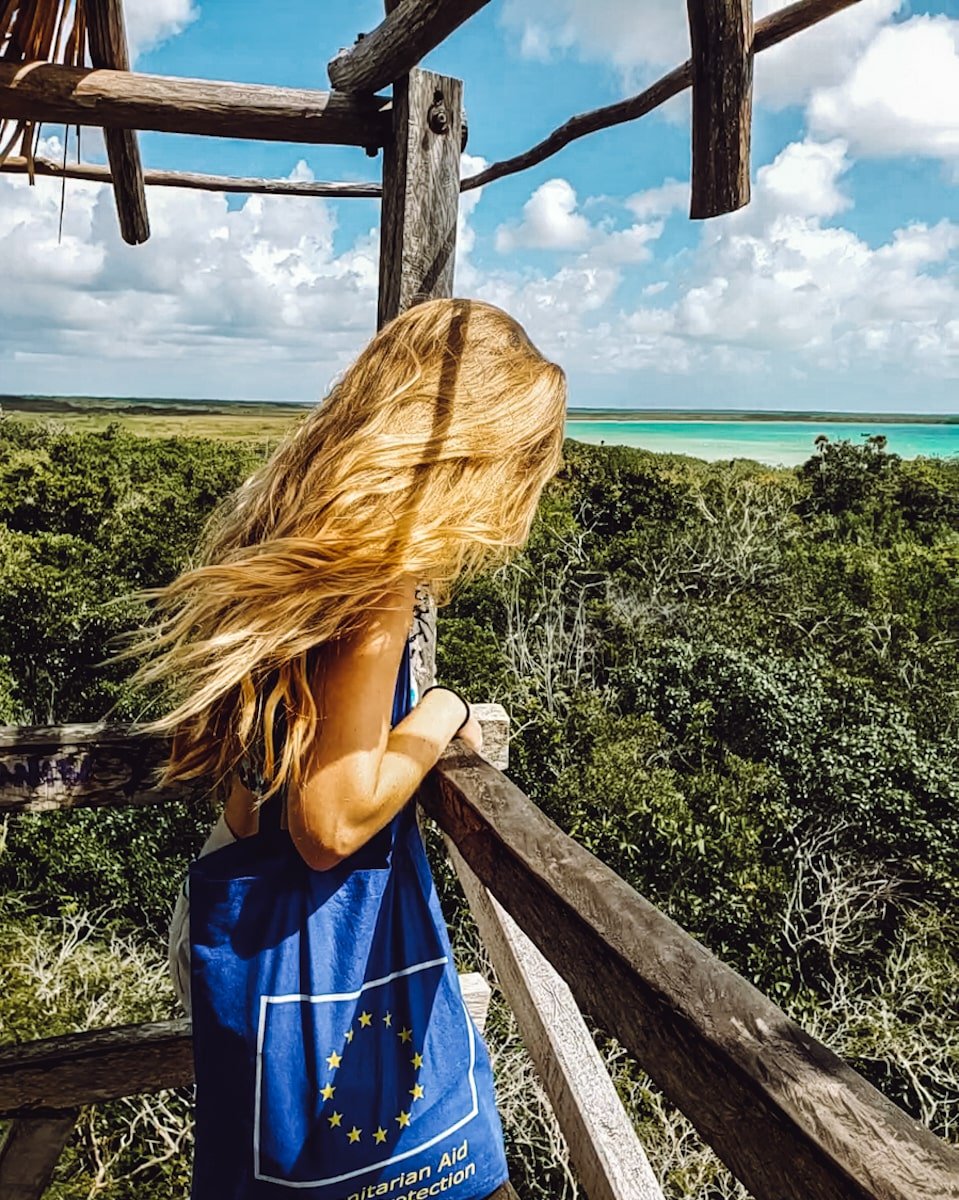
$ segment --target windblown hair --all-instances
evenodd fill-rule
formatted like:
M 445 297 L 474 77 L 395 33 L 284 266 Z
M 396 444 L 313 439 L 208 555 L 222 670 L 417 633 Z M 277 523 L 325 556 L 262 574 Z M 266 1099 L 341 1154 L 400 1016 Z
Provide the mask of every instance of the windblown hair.
M 139 685 L 161 682 L 173 691 L 172 707 L 147 728 L 175 734 L 163 783 L 209 774 L 221 783 L 261 737 L 268 796 L 300 777 L 301 764 L 322 718 L 311 690 L 311 676 L 325 645 L 353 631 L 367 613 L 410 576 L 429 585 L 438 604 L 447 600 L 453 583 L 526 543 L 542 488 L 560 464 L 566 397 L 563 370 L 540 355 L 518 323 L 494 306 L 474 300 L 436 300 L 419 304 L 383 327 L 325 398 L 211 518 L 202 537 L 196 565 L 163 588 L 145 594 L 156 603 L 154 620 L 123 654 L 147 657 L 134 676 Z

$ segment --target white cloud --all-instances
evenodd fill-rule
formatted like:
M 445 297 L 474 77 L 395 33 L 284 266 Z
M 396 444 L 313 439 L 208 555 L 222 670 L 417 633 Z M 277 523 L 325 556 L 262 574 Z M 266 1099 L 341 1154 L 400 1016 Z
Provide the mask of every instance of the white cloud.
M 636 194 L 628 198 L 625 203 L 635 216 L 642 219 L 652 216 L 667 216 L 676 210 L 688 209 L 690 198 L 690 187 L 688 182 L 681 182 L 668 178 L 662 185 Z
M 843 140 L 837 139 L 827 143 L 808 141 L 790 143 L 780 152 L 772 163 L 761 167 L 757 173 L 756 201 L 771 206 L 777 213 L 811 217 L 831 217 L 850 207 L 853 201 L 839 189 L 839 178 L 851 165 L 846 153 L 847 147 Z
M 131 59 L 133 63 L 142 54 L 181 32 L 200 15 L 194 0 L 124 0 L 124 14 Z
M 903 23 L 882 29 L 861 56 L 852 63 L 844 78 L 834 86 L 818 90 L 809 101 L 808 115 L 811 131 L 820 136 L 840 135 L 848 141 L 855 153 L 874 156 L 923 155 L 959 161 L 959 22 L 942 17 L 917 16 Z
M 842 184 L 850 163 L 844 140 L 793 142 L 757 171 L 753 203 L 741 211 L 701 226 L 700 244 L 674 263 L 671 279 L 661 278 L 641 289 L 641 303 L 624 306 L 620 290 L 629 267 L 619 254 L 623 232 L 592 224 L 586 247 L 557 271 L 501 270 L 478 277 L 479 293 L 511 310 L 528 325 L 535 340 L 574 372 L 633 378 L 636 372 L 691 376 L 715 385 L 723 378 L 761 377 L 798 379 L 816 371 L 836 379 L 874 371 L 943 380 L 959 376 L 959 223 L 905 224 L 880 245 L 871 245 L 851 230 L 831 224 L 852 203 Z M 686 205 L 687 185 L 672 181 L 625 201 L 632 214 L 652 217 Z M 635 227 L 649 229 L 651 241 L 662 229 L 662 220 Z M 667 287 L 676 298 L 663 304 Z
M 507 0 L 501 16 L 506 29 L 519 39 L 519 53 L 545 61 L 568 54 L 617 68 L 629 86 L 639 87 L 659 73 L 678 65 L 690 55 L 686 7 L 681 0 Z M 901 9 L 904 0 L 862 0 L 758 56 L 755 71 L 756 99 L 776 107 L 804 101 L 815 88 L 834 84 L 843 78 L 850 61 L 857 57 L 879 29 Z M 757 21 L 784 6 L 784 0 L 754 0 L 754 14 Z
M 518 223 L 501 225 L 496 234 L 496 249 L 503 253 L 525 248 L 562 250 L 582 247 L 589 239 L 591 226 L 588 219 L 576 211 L 577 199 L 575 191 L 565 179 L 555 178 L 541 184 L 524 205 L 522 218 Z
M 642 65 L 676 65 L 689 55 L 689 45 L 684 6 L 672 0 L 519 0 L 506 0 L 502 19 L 507 28 L 520 35 L 520 52 L 529 57 L 546 59 L 570 52 L 622 68 L 632 68 Z
M 849 165 L 842 140 L 823 144 L 809 141 L 788 145 L 772 163 L 758 170 L 753 204 L 703 227 L 702 241 L 689 266 L 683 293 L 667 308 L 639 308 L 626 319 L 625 330 L 645 345 L 653 335 L 688 343 L 688 362 L 701 366 L 722 356 L 741 355 L 752 369 L 763 362 L 768 369 L 785 355 L 804 365 L 836 370 L 883 365 L 949 378 L 959 376 L 954 313 L 959 310 L 959 284 L 952 267 L 959 266 L 959 225 L 945 220 L 931 226 L 915 223 L 897 230 L 887 242 L 874 248 L 850 230 L 824 224 L 850 203 L 839 189 L 840 178 Z
M 224 195 L 155 188 L 150 193 L 151 238 L 144 246 L 128 247 L 119 239 L 112 192 L 108 187 L 76 181 L 67 183 L 62 242 L 57 243 L 60 191 L 59 181 L 40 178 L 32 189 L 23 176 L 0 176 L 0 254 L 5 282 L 0 292 L 0 370 L 26 355 L 51 354 L 73 360 L 78 370 L 91 370 L 104 359 L 189 364 L 194 379 L 209 376 L 208 393 L 224 393 L 217 380 L 222 371 L 235 372 L 234 386 L 242 393 L 243 364 L 255 364 L 264 379 L 270 371 L 309 370 L 317 395 L 373 327 L 378 251 L 375 230 L 338 254 L 334 246 L 335 209 L 318 198 L 249 196 L 240 208 L 230 209 Z M 276 396 L 303 395 L 303 385 L 277 377 Z M 300 180 L 312 175 L 302 162 L 292 172 Z M 60 147 L 53 141 L 41 149 L 56 158 Z M 142 393 L 152 390 L 145 375 Z
M 776 108 L 804 102 L 815 90 L 835 84 L 845 76 L 851 62 L 856 61 L 873 38 L 903 8 L 904 0 L 861 0 L 755 57 L 754 83 L 757 102 Z M 785 6 L 781 0 L 756 0 L 754 11 L 757 20 Z
M 538 187 L 524 206 L 521 220 L 501 225 L 496 231 L 495 246 L 502 255 L 525 249 L 579 252 L 578 266 L 585 269 L 593 265 L 616 269 L 647 261 L 652 257 L 651 243 L 660 237 L 664 226 L 662 220 L 640 221 L 621 229 L 614 228 L 609 218 L 593 224 L 580 210 L 576 193 L 566 179 L 555 178 Z M 645 205 L 648 212 L 664 211 L 664 201 Z M 590 197 L 584 203 L 583 208 L 593 207 L 600 202 L 600 197 Z M 625 206 L 636 215 L 637 205 L 630 199 Z

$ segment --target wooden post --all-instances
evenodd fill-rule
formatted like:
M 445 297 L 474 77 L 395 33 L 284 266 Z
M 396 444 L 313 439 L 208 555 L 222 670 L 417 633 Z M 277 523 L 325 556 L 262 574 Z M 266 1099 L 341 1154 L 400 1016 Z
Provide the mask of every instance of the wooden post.
M 692 91 L 692 176 L 690 217 L 698 219 L 711 217 L 736 210 L 748 203 L 750 196 L 749 170 L 751 127 L 753 39 L 752 0 L 687 0 L 691 45 Z
M 9 1127 L 0 1145 L 0 1200 L 39 1200 L 49 1184 L 58 1159 L 74 1128 L 78 1114 L 75 1109 L 52 1116 L 15 1120 Z
M 136 130 L 105 128 L 104 135 L 122 238 L 130 245 L 146 242 L 150 232 L 142 167 Z M 122 0 L 87 0 L 84 9 L 86 15 L 90 56 L 93 67 L 129 71 L 130 63 L 123 13 Z
M 491 960 L 504 996 L 515 1017 L 528 1052 L 545 1089 L 569 1150 L 571 1162 L 589 1200 L 664 1200 L 663 1193 L 586 1024 L 567 985 L 472 872 L 448 835 L 444 835 L 448 852 Z
M 418 301 L 452 295 L 459 188 L 459 167 L 462 120 L 462 82 L 418 68 L 394 85 L 392 136 L 384 148 L 378 322 L 380 326 Z
M 379 327 L 420 300 L 452 296 L 459 190 L 459 168 L 462 122 L 462 82 L 417 68 L 394 84 L 392 136 L 384 147 L 383 186 L 380 245 L 378 323 Z M 425 588 L 417 593 L 413 640 L 413 666 L 419 691 L 435 680 L 436 610 Z

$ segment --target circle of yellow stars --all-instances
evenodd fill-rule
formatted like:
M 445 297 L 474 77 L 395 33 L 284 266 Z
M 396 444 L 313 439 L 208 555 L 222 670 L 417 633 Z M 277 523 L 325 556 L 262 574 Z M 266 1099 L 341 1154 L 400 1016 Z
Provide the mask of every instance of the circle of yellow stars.
M 361 1143 L 363 1131 L 354 1125 L 347 1131 L 343 1125 L 342 1113 L 334 1109 L 326 1118 L 331 1129 L 341 1129 L 346 1135 L 348 1145 Z M 411 1124 L 413 1106 L 417 1100 L 422 1100 L 425 1094 L 423 1086 L 417 1081 L 409 1091 L 411 1098 L 409 1110 L 401 1110 L 394 1119 L 401 1130 Z M 415 1072 L 422 1068 L 424 1060 L 421 1052 L 415 1050 L 412 1045 L 413 1034 L 411 1029 L 405 1026 L 395 1031 L 401 1043 L 412 1051 L 410 1061 Z M 357 1019 L 357 1024 L 360 1030 L 373 1028 L 373 1013 L 363 1010 Z M 328 1067 L 334 1074 L 341 1064 L 342 1056 L 334 1050 L 325 1060 Z M 323 1101 L 333 1101 L 337 1086 L 328 1081 L 320 1091 Z M 377 1145 L 387 1142 L 388 1131 L 380 1126 L 369 1135 Z M 387 1029 L 393 1029 L 393 1014 L 388 1011 L 380 1018 Z M 356 1030 L 352 1027 L 345 1033 L 345 1040 L 348 1045 L 353 1042 Z

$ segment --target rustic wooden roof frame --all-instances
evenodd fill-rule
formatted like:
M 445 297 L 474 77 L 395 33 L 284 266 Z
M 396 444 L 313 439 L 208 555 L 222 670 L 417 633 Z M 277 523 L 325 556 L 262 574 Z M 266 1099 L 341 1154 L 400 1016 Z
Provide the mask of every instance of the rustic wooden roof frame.
M 181 172 L 141 170 L 135 132 L 139 129 L 318 144 L 355 144 L 374 153 L 386 143 L 390 99 L 372 93 L 402 77 L 489 0 L 390 0 L 384 22 L 328 63 L 333 93 L 151 76 L 128 73 L 121 0 L 82 0 L 89 10 L 93 72 L 47 64 L 0 61 L 0 115 L 9 120 L 102 126 L 106 132 L 110 171 L 92 164 L 44 164 L 38 174 L 114 183 L 122 236 L 133 244 L 148 237 L 144 184 L 239 192 L 255 190 L 279 195 L 370 196 L 375 185 L 319 184 L 311 191 L 290 180 L 260 180 L 247 190 L 243 180 Z M 798 0 L 752 26 L 751 0 L 687 0 L 692 57 L 634 97 L 573 117 L 532 148 L 460 181 L 461 191 L 470 190 L 538 164 L 578 138 L 646 115 L 690 86 L 694 92 L 690 214 L 693 219 L 719 215 L 749 203 L 752 56 L 858 2 L 854 0 Z M 0 170 L 33 174 L 30 155 L 0 163 Z M 382 120 L 377 127 L 370 105 Z

